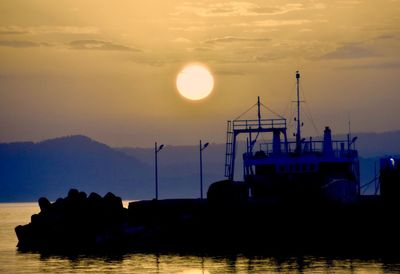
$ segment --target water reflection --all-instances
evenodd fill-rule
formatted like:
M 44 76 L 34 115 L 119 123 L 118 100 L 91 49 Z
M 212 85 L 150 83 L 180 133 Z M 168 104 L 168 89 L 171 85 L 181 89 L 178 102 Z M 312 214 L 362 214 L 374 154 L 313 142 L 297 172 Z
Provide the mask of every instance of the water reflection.
M 222 256 L 200 255 L 163 254 L 118 254 L 110 256 L 59 256 L 39 255 L 31 253 L 18 253 L 17 256 L 21 268 L 24 264 L 24 273 L 135 273 L 179 273 L 183 274 L 240 273 L 361 273 L 396 273 L 400 272 L 400 264 L 397 262 L 381 260 L 327 258 L 321 258 L 309 256 L 287 257 L 272 257 L 237 255 Z
M 48 255 L 35 253 L 24 253 L 16 251 L 16 239 L 14 231 L 14 227 L 19 224 L 28 222 L 31 215 L 38 211 L 37 204 L 24 204 L 0 205 L 0 273 L 121 273 L 159 273 L 196 274 L 245 273 L 249 274 L 258 273 L 400 273 L 399 257 L 395 258 L 332 258 L 309 256 L 263 256 L 251 254 L 216 255 L 208 254 L 177 254 L 159 253 L 147 254 L 143 253 L 115 254 L 104 256 L 85 255 L 71 256 Z

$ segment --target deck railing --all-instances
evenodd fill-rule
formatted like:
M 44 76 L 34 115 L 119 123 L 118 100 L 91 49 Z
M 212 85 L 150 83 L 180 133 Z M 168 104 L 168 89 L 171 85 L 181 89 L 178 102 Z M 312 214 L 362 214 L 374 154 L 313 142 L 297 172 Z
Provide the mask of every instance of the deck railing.
M 347 140 L 336 140 L 332 142 L 332 150 L 333 156 L 338 157 L 346 157 L 353 156 L 356 152 L 354 144 L 349 148 Z M 324 141 L 302 141 L 302 147 L 301 151 L 305 154 L 310 153 L 324 153 Z M 267 143 L 260 143 L 260 149 L 268 156 L 273 154 L 273 142 Z M 296 150 L 296 142 L 292 141 L 293 142 L 287 142 L 287 153 L 294 153 Z M 286 153 L 286 145 L 283 141 L 280 148 L 282 153 Z
M 245 130 L 263 128 L 277 128 L 279 129 L 286 128 L 286 119 L 263 119 L 257 120 L 259 119 L 255 120 L 233 120 L 232 122 L 233 126 L 233 130 Z

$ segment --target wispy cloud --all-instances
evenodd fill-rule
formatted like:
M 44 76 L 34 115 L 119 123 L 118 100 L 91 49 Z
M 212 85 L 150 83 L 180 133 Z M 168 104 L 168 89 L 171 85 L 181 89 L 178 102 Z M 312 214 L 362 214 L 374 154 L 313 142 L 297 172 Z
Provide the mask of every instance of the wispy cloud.
M 253 3 L 245 2 L 229 2 L 227 3 L 214 3 L 206 5 L 202 4 L 192 3 L 187 3 L 177 8 L 177 12 L 172 15 L 181 15 L 185 13 L 193 14 L 198 16 L 205 17 L 219 17 L 244 15 L 248 13 L 250 10 L 259 7 Z
M 335 2 L 338 4 L 353 5 L 357 5 L 362 3 L 362 1 L 354 0 L 339 0 Z
M 361 43 L 346 43 L 335 50 L 319 57 L 319 59 L 355 59 L 373 57 L 380 56 L 380 54 L 373 49 L 367 47 L 362 45 L 359 44 Z
M 0 26 L 0 35 L 17 35 L 30 34 L 34 35 L 41 34 L 50 34 L 54 33 L 63 34 L 95 34 L 99 32 L 98 28 L 87 26 L 34 26 L 36 27 L 28 26 L 29 27 L 23 26 Z
M 213 51 L 213 48 L 209 47 L 197 47 L 193 48 L 190 48 L 189 51 L 205 52 L 208 52 Z
M 224 36 L 226 37 L 221 37 L 209 39 L 203 42 L 207 44 L 223 43 L 227 43 L 244 42 L 268 42 L 272 39 L 266 38 L 252 38 L 242 37 L 228 36 Z
M 305 8 L 302 3 L 289 3 L 287 4 L 270 7 L 259 7 L 261 6 L 252 9 L 249 11 L 255 13 L 251 15 L 280 15 L 295 11 L 302 10 L 306 9 Z
M 69 43 L 70 48 L 74 49 L 83 50 L 95 50 L 116 51 L 128 51 L 141 52 L 141 50 L 127 46 L 113 43 L 112 42 L 97 40 L 76 40 Z
M 321 9 L 325 8 L 325 5 L 318 3 L 312 3 L 308 5 L 304 5 L 303 3 L 290 3 L 278 5 L 259 5 L 254 3 L 248 2 L 242 2 L 230 1 L 232 2 L 218 3 L 213 3 L 208 5 L 196 3 L 187 3 L 177 8 L 177 12 L 172 15 L 181 15 L 185 13 L 192 14 L 202 17 L 216 17 L 239 16 L 270 16 L 288 14 L 286 13 L 308 9 Z
M 275 54 L 273 55 L 269 55 L 265 54 L 263 55 L 258 55 L 253 58 L 255 62 L 260 63 L 269 63 L 273 61 L 279 60 L 284 58 Z
M 33 42 L 34 41 L 20 40 L 0 40 L 0 46 L 4 47 L 21 48 L 25 48 L 40 47 L 41 45 L 41 43 Z
M 394 62 L 384 62 L 380 63 L 364 64 L 359 64 L 344 66 L 339 67 L 337 68 L 345 70 L 350 69 L 381 69 L 385 70 L 390 69 L 400 69 L 400 61 L 396 61 Z
M 246 75 L 245 73 L 241 71 L 231 70 L 218 70 L 215 72 L 217 75 L 226 76 L 241 76 Z
M 393 33 L 389 34 L 383 34 L 378 36 L 371 40 L 391 40 L 391 39 L 395 40 L 399 39 L 400 35 L 397 33 Z
M 309 23 L 311 23 L 311 21 L 309 20 L 304 20 L 306 19 L 300 20 L 301 19 L 297 20 L 263 20 L 251 22 L 249 25 L 253 25 L 259 27 L 271 27 L 284 26 L 301 25 Z
M 178 43 L 191 43 L 192 41 L 186 38 L 182 37 L 179 37 L 175 39 L 174 38 L 173 42 Z

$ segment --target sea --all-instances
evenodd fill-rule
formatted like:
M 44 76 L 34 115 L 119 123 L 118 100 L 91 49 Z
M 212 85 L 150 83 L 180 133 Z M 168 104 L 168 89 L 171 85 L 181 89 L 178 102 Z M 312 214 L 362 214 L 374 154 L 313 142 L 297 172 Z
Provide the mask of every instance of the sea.
M 290 256 L 282 257 L 255 255 L 235 254 L 223 255 L 198 254 L 196 255 L 159 253 L 132 253 L 104 256 L 85 255 L 67 256 L 20 252 L 16 249 L 17 241 L 14 229 L 17 225 L 29 223 L 31 215 L 40 212 L 37 203 L 0 203 L 0 273 L 111 273 L 121 274 L 128 273 L 179 273 L 183 274 L 228 273 L 353 273 L 400 273 L 400 261 L 390 260 L 383 258 L 345 258 L 305 256 Z M 400 252 L 394 249 L 394 253 Z M 125 207 L 128 202 L 124 201 Z

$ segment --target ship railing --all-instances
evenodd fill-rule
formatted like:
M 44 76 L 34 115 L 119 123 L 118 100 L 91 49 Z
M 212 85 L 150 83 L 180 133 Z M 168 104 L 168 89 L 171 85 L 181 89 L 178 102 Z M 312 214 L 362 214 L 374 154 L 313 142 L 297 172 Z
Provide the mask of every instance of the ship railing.
M 333 140 L 332 143 L 332 147 L 331 156 L 338 158 L 348 157 L 348 158 L 357 156 L 357 150 L 353 149 L 348 146 L 348 140 Z M 325 154 L 324 147 L 324 141 L 302 141 L 302 150 L 303 154 Z M 285 144 L 284 142 L 281 143 L 280 150 L 281 154 L 286 153 L 286 148 L 289 154 L 295 153 L 296 149 L 296 142 L 292 141 Z M 260 143 L 260 150 L 264 152 L 266 156 L 270 156 L 277 153 L 273 151 L 273 145 L 272 141 L 267 143 Z
M 286 128 L 286 119 L 259 119 L 261 120 L 256 119 L 256 120 L 232 120 L 233 130 L 246 130 L 263 128 L 264 129 L 282 129 Z

